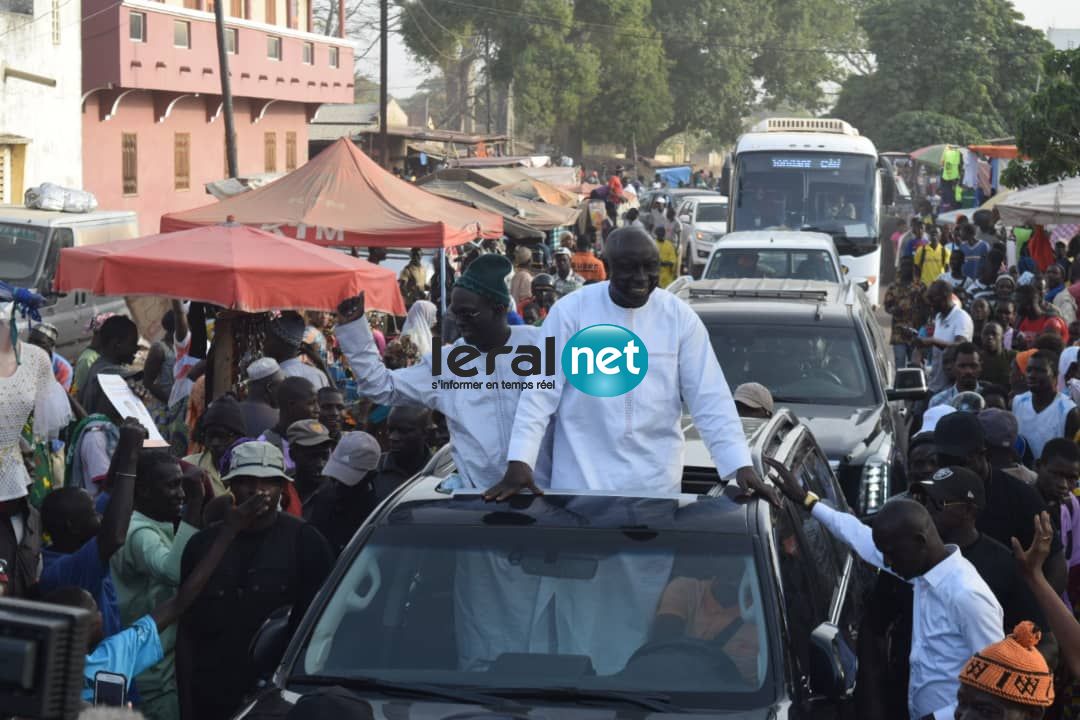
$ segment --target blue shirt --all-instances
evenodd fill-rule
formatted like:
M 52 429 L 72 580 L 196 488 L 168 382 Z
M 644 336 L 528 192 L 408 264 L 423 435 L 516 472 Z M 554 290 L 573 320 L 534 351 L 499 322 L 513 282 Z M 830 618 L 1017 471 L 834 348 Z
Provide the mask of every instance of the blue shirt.
M 988 256 L 990 247 L 986 242 L 981 240 L 972 245 L 965 245 L 960 248 L 964 256 L 963 271 L 966 276 L 973 279 L 977 278 L 980 260 Z
M 130 627 L 118 633 L 106 637 L 85 659 L 82 699 L 92 703 L 94 692 L 94 676 L 101 671 L 124 675 L 129 689 L 133 678 L 163 659 L 164 655 L 156 623 L 149 614 L 140 618 Z
M 102 614 L 104 632 L 107 637 L 120 632 L 122 628 L 119 613 L 116 592 L 111 579 L 109 564 L 102 562 L 99 553 L 97 537 L 86 543 L 75 553 L 62 553 L 47 548 L 42 551 L 43 567 L 40 582 L 42 592 L 47 593 L 62 587 L 78 586 L 90 593 L 94 598 Z

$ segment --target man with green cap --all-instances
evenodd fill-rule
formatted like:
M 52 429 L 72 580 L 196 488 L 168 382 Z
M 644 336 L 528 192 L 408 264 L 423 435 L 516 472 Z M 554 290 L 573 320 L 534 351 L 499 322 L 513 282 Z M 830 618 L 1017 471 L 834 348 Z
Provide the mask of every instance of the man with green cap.
M 456 472 L 465 487 L 484 489 L 498 482 L 503 472 L 516 410 L 523 393 L 522 378 L 512 369 L 515 353 L 486 354 L 498 348 L 528 345 L 543 348 L 543 331 L 535 326 L 508 326 L 507 309 L 512 303 L 506 279 L 514 269 L 504 255 L 486 254 L 477 258 L 455 282 L 449 308 L 463 336 L 449 348 L 435 347 L 446 367 L 451 353 L 462 347 L 478 350 L 474 359 L 462 365 L 477 372 L 474 377 L 458 377 L 444 369 L 442 376 L 434 374 L 431 354 L 424 355 L 416 365 L 391 371 L 383 365 L 364 314 L 363 295 L 341 303 L 336 333 L 341 349 L 355 373 L 360 394 L 380 404 L 421 406 L 440 412 L 446 420 Z M 461 668 L 481 668 L 500 653 L 528 646 L 534 606 L 526 600 L 535 597 L 541 578 L 525 574 L 505 556 L 498 558 L 482 553 L 458 560 L 459 591 L 455 595 L 455 624 Z M 535 475 L 537 484 L 547 485 L 550 441 L 540 449 Z M 479 390 L 472 385 L 449 390 L 439 382 L 479 380 Z M 487 383 L 495 383 L 497 389 L 487 389 Z
M 456 281 L 448 310 L 454 317 L 462 336 L 452 347 L 432 350 L 441 353 L 444 368 L 441 377 L 433 372 L 431 354 L 425 355 L 416 365 L 391 371 L 384 366 L 366 321 L 362 321 L 364 309 L 362 296 L 341 303 L 336 333 L 340 346 L 355 374 L 361 395 L 383 405 L 418 405 L 439 411 L 446 417 L 456 469 L 467 487 L 486 488 L 498 482 L 505 467 L 498 456 L 509 448 L 510 433 L 521 393 L 521 377 L 511 368 L 514 353 L 503 353 L 493 357 L 494 373 L 486 374 L 487 353 L 495 348 L 528 345 L 543 347 L 543 333 L 539 328 L 528 326 L 510 326 L 506 319 L 511 300 L 506 279 L 514 270 L 505 256 L 489 254 L 478 257 Z M 471 345 L 483 354 L 465 365 L 478 371 L 476 377 L 483 384 L 494 381 L 499 389 L 447 389 L 437 384 L 438 380 L 470 379 L 457 377 L 444 369 L 454 348 Z

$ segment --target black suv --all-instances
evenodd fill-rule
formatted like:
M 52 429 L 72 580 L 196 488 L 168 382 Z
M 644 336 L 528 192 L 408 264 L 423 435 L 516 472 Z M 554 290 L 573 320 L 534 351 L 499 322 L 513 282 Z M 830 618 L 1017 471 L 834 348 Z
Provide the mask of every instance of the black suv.
M 688 476 L 680 496 L 628 496 L 592 492 L 521 495 L 501 504 L 485 503 L 476 491 L 456 490 L 451 458 L 444 448 L 422 473 L 388 497 L 353 539 L 299 627 L 268 685 L 239 718 L 282 717 L 299 696 L 325 686 L 341 686 L 371 704 L 374 718 L 395 718 L 566 717 L 602 712 L 609 716 L 638 717 L 689 713 L 718 718 L 812 718 L 850 716 L 856 662 L 853 652 L 862 596 L 852 554 L 802 509 L 787 503 L 778 510 L 759 498 L 746 499 L 717 481 Z M 846 510 L 844 497 L 810 431 L 785 410 L 767 422 L 747 419 L 744 426 L 757 467 L 765 456 L 777 458 L 823 498 Z M 259 636 L 255 647 L 274 647 L 273 639 Z
M 808 423 L 836 472 L 849 504 L 862 516 L 876 512 L 890 495 L 904 490 L 909 417 L 904 402 L 925 396 L 925 383 L 920 370 L 903 370 L 905 389 L 892 389 L 895 372 L 893 354 L 864 293 L 855 286 L 808 281 L 743 279 L 697 281 L 681 287 L 680 294 L 702 318 L 731 389 L 751 380 L 769 388 L 777 405 L 789 408 Z M 708 459 L 696 465 L 709 466 Z

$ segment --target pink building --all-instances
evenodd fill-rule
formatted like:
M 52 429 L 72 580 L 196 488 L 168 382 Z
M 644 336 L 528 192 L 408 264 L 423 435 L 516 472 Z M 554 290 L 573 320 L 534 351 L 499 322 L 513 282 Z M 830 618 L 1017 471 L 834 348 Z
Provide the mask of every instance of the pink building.
M 213 198 L 204 191 L 204 183 L 227 178 L 221 96 L 213 6 L 203 6 L 204 0 L 83 0 L 83 187 L 95 193 L 102 209 L 138 211 L 141 232 L 156 232 L 162 214 L 208 204 Z M 353 101 L 353 46 L 348 40 L 311 33 L 310 0 L 229 0 L 226 29 L 240 174 L 289 171 L 307 161 L 308 123 L 322 103 L 345 103 Z

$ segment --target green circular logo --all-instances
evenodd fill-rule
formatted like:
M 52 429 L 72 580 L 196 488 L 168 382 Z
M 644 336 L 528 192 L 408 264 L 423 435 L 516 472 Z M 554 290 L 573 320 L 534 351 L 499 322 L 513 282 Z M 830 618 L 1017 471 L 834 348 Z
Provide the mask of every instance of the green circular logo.
M 561 362 L 564 374 L 569 383 L 583 393 L 598 397 L 616 397 L 634 389 L 643 379 L 648 368 L 648 352 L 640 338 L 623 327 L 609 324 L 598 324 L 582 329 L 569 339 L 561 354 Z

